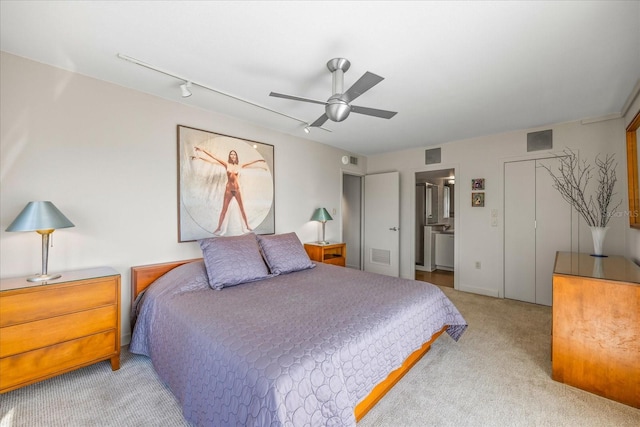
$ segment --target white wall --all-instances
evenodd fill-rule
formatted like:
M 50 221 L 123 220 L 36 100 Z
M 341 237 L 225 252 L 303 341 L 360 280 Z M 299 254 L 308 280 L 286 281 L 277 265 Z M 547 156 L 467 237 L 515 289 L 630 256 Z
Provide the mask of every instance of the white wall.
M 342 165 L 340 158 L 347 153 L 331 147 L 261 128 L 242 121 L 170 101 L 1 52 L 0 62 L 1 96 L 0 111 L 0 278 L 25 276 L 41 272 L 41 239 L 37 233 L 9 233 L 4 231 L 27 203 L 34 200 L 51 200 L 76 226 L 53 233 L 54 246 L 49 250 L 49 273 L 106 265 L 115 268 L 122 276 L 122 319 L 123 341 L 128 343 L 130 300 L 130 266 L 199 257 L 201 253 L 196 242 L 177 243 L 177 143 L 176 128 L 178 124 L 275 145 L 275 208 L 277 233 L 295 231 L 303 242 L 319 240 L 318 223 L 308 221 L 314 209 L 321 206 L 337 210 L 336 220 L 340 218 L 342 169 L 363 173 L 366 167 L 366 159 L 361 159 L 360 166 Z M 327 238 L 339 241 L 340 221 L 327 222 Z
M 455 216 L 456 244 L 455 248 L 456 286 L 460 289 L 495 296 L 503 296 L 503 165 L 505 161 L 530 158 L 548 154 L 548 152 L 526 153 L 526 134 L 532 131 L 553 129 L 553 151 L 558 152 L 568 147 L 578 152 L 581 157 L 592 163 L 596 153 L 613 153 L 618 162 L 616 191 L 618 199 L 622 199 L 621 211 L 627 209 L 626 157 L 624 123 L 622 118 L 583 125 L 579 122 L 566 123 L 453 142 L 442 145 L 442 164 L 424 166 L 424 148 L 388 153 L 369 157 L 367 173 L 395 170 L 400 171 L 401 191 L 400 257 L 402 277 L 411 277 L 414 269 L 413 221 L 415 172 L 426 170 L 456 168 Z M 609 222 L 610 227 L 605 244 L 605 251 L 609 254 L 625 255 L 628 223 L 626 217 L 615 217 Z M 485 208 L 471 207 L 471 182 L 472 178 L 485 178 Z M 592 248 L 592 240 L 589 228 L 580 218 L 579 236 L 579 251 L 589 252 Z M 491 209 L 499 209 L 498 227 L 491 227 Z M 475 261 L 481 261 L 481 269 L 475 269 Z

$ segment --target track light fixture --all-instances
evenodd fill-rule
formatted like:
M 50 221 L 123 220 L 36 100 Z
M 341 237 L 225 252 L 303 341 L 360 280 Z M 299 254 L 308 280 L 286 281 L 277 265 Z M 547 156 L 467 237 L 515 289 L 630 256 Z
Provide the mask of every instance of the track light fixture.
M 253 102 L 225 92 L 221 91 L 202 83 L 195 82 L 169 71 L 159 68 L 118 52 L 117 57 L 124 60 L 146 68 L 163 74 L 176 79 L 182 80 L 184 83 L 180 87 L 182 96 L 187 97 L 191 96 L 191 91 L 188 89 L 193 85 L 245 103 L 259 108 L 294 120 L 304 124 L 308 127 L 308 123 L 300 119 Z M 328 132 L 332 130 L 323 127 L 317 127 Z
M 309 125 L 306 125 L 304 128 L 304 132 L 308 134 L 310 133 L 310 129 Z
M 190 81 L 188 81 L 181 85 L 180 84 L 181 93 L 183 98 L 186 98 L 191 96 L 192 94 L 190 90 L 191 86 L 192 85 Z

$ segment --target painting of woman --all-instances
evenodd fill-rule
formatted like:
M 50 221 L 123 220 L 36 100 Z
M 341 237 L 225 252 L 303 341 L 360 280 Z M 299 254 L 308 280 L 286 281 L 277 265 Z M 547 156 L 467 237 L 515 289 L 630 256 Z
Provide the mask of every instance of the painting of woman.
M 258 234 L 269 234 L 275 232 L 274 207 L 274 187 L 272 171 L 273 165 L 273 146 L 190 128 L 179 126 L 179 241 L 191 241 L 214 236 L 231 236 L 254 232 Z

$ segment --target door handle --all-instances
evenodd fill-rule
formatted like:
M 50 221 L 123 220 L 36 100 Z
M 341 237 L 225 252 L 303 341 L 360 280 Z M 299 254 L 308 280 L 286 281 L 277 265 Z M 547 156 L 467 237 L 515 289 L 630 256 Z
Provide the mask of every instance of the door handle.
M 392 227 L 388 229 L 391 231 L 397 231 L 400 229 L 397 227 Z

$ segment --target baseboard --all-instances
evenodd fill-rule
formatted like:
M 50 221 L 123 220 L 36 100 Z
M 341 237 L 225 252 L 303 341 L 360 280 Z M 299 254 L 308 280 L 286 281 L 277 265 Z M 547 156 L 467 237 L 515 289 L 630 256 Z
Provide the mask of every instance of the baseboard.
M 125 346 L 129 344 L 131 340 L 131 333 L 121 333 L 121 346 Z
M 500 298 L 499 290 L 482 288 L 463 284 L 459 284 L 458 290 L 478 294 L 493 297 Z

